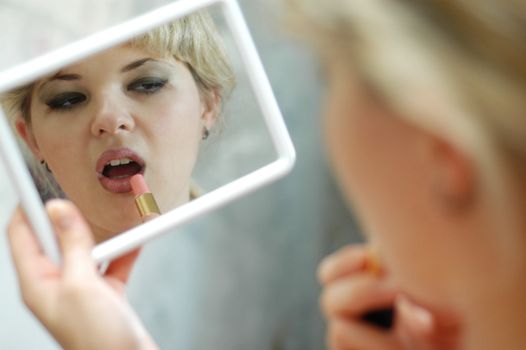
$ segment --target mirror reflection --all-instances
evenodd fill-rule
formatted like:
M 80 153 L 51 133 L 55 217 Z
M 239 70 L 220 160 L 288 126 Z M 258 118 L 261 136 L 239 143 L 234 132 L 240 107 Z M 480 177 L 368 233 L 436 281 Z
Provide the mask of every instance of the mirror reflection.
M 137 209 L 131 183 L 132 176 L 140 174 L 155 197 L 159 210 L 164 213 L 189 201 L 201 194 L 200 183 L 195 180 L 194 172 L 201 148 L 216 138 L 221 138 L 225 104 L 230 97 L 236 84 L 236 75 L 224 42 L 211 16 L 204 12 L 198 12 L 164 25 L 124 43 L 101 52 L 40 78 L 27 85 L 3 94 L 2 104 L 21 142 L 25 147 L 29 167 L 43 200 L 58 197 L 69 198 L 80 208 L 90 225 L 97 241 L 100 242 L 137 225 L 143 221 Z

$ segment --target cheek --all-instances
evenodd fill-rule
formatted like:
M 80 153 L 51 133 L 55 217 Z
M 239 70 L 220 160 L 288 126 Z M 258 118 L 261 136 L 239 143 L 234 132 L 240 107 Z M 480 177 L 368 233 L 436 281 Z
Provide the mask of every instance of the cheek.
M 377 135 L 378 131 L 370 123 L 369 112 L 362 102 L 351 90 L 335 87 L 329 95 L 326 106 L 325 119 L 325 137 L 331 161 L 339 183 L 346 196 L 347 200 L 360 207 L 362 203 L 371 198 L 368 189 L 377 187 L 378 180 L 377 175 L 384 172 L 381 168 L 382 162 L 377 159 L 378 154 L 374 151 L 375 143 L 379 141 Z
M 80 135 L 69 130 L 62 125 L 61 126 L 48 123 L 48 124 L 35 127 L 35 139 L 43 157 L 50 165 L 59 165 L 65 163 L 72 162 L 75 158 L 79 156 L 80 150 L 84 148 L 80 144 L 81 142 Z M 67 144 L 67 148 L 63 146 Z
M 41 147 L 41 153 L 44 159 L 47 163 L 53 174 L 53 176 L 61 186 L 63 190 L 68 192 L 77 188 L 79 182 L 85 183 L 92 173 L 85 155 L 86 147 L 79 142 L 78 138 L 63 137 L 51 136 L 43 136 L 40 143 Z M 69 146 L 64 147 L 65 143 Z
M 52 159 L 66 156 L 68 158 L 79 156 L 75 153 L 82 149 L 85 151 L 85 145 L 81 146 L 85 141 L 88 134 L 90 117 L 93 114 L 91 110 L 84 109 L 76 110 L 74 114 L 69 113 L 65 114 L 55 113 L 51 115 L 42 106 L 32 108 L 31 113 L 33 117 L 33 127 L 35 138 L 39 148 L 47 158 Z
M 145 116 L 145 120 L 153 121 L 155 122 L 148 122 L 148 127 L 151 131 L 152 135 L 165 135 L 169 134 L 173 135 L 170 139 L 175 142 L 177 138 L 183 137 L 188 138 L 198 134 L 197 130 L 201 122 L 201 104 L 198 95 L 193 93 L 175 94 L 167 94 L 153 103 L 141 106 L 142 110 L 141 115 Z
M 141 128 L 144 132 L 151 152 L 155 156 L 150 159 L 150 187 L 155 193 L 160 206 L 163 211 L 171 209 L 180 203 L 175 201 L 188 193 L 187 186 L 192 173 L 197 156 L 201 139 L 201 106 L 199 95 L 191 93 L 168 95 L 148 106 L 144 106 L 141 115 L 151 115 L 145 121 Z
M 365 233 L 373 244 L 380 246 L 382 250 L 389 251 L 396 262 L 405 266 L 412 253 L 423 243 L 422 225 L 426 224 L 426 211 L 428 206 L 423 195 L 426 181 L 419 173 L 422 167 L 416 146 L 418 137 L 413 129 L 372 100 L 349 88 L 343 89 L 332 90 L 327 105 L 325 123 L 327 145 L 337 178 L 346 198 L 352 205 L 353 209 L 359 218 Z

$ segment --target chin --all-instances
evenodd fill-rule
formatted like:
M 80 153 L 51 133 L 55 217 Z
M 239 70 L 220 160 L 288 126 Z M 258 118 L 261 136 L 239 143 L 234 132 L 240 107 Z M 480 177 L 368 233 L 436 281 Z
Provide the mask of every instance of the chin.
M 138 217 L 136 218 L 125 218 L 113 219 L 103 222 L 97 222 L 97 220 L 92 221 L 93 224 L 90 225 L 92 229 L 96 242 L 99 243 L 114 237 L 143 223 L 141 221 Z
M 142 224 L 142 221 L 138 218 L 133 218 L 135 219 L 130 219 L 124 222 L 122 222 L 112 230 L 110 231 L 116 233 L 114 234 L 118 234 L 131 229 L 137 226 Z

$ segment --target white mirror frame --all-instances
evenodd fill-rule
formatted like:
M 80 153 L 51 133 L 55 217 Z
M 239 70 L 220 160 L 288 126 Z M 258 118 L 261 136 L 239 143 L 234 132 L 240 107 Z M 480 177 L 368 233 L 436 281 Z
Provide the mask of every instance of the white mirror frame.
M 97 33 L 4 71 L 0 73 L 0 91 L 3 92 L 27 83 L 90 55 L 128 40 L 158 26 L 201 9 L 214 5 L 220 6 L 242 60 L 277 154 L 276 160 L 252 172 L 222 186 L 153 220 L 131 229 L 96 246 L 91 253 L 97 263 L 119 256 L 139 246 L 169 230 L 185 223 L 197 216 L 224 205 L 285 175 L 292 169 L 295 159 L 295 151 L 281 114 L 239 6 L 235 0 L 178 0 L 172 3 Z M 40 198 L 8 122 L 0 108 L 0 156 L 20 198 L 21 204 L 38 238 L 45 253 L 55 262 L 60 262 L 60 256 L 53 230 Z

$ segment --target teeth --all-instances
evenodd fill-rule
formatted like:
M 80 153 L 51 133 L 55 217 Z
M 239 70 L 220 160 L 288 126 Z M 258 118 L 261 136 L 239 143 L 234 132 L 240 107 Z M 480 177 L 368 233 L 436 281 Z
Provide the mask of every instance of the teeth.
M 118 159 L 112 160 L 105 165 L 107 165 L 116 166 L 129 164 L 132 160 L 128 158 L 124 158 L 122 159 Z

